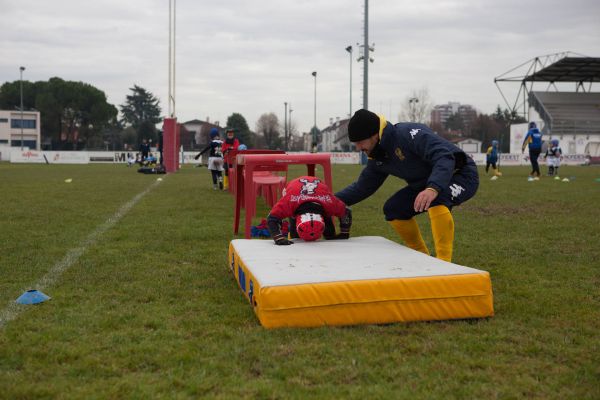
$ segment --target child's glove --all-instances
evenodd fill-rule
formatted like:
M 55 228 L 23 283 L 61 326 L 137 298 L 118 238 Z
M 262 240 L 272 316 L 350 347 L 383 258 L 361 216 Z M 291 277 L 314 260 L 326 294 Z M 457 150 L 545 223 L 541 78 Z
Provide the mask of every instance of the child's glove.
M 276 245 L 289 245 L 293 244 L 293 241 L 288 240 L 286 237 L 280 237 L 276 239 L 274 239 Z

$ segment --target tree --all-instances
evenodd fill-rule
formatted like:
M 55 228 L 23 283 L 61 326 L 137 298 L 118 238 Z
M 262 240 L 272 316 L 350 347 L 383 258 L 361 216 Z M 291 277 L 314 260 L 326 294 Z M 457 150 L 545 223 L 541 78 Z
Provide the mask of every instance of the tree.
M 244 144 L 249 147 L 251 147 L 254 145 L 253 134 L 250 130 L 247 123 L 245 118 L 241 114 L 237 113 L 234 113 L 227 118 L 227 127 L 235 130 L 238 139 L 240 144 Z
M 449 130 L 451 130 L 458 131 L 458 130 L 462 131 L 464 128 L 464 122 L 460 114 L 458 113 L 452 113 L 447 119 L 445 123 L 445 128 Z
M 405 98 L 402 104 L 399 116 L 400 121 L 416 122 L 425 124 L 429 124 L 432 107 L 432 102 L 427 88 L 424 87 L 418 90 L 412 90 L 412 94 Z
M 271 112 L 272 113 L 262 114 L 256 124 L 256 132 L 264 137 L 265 145 L 270 149 L 276 149 L 281 147 L 281 143 L 280 132 L 281 128 L 276 114 Z
M 472 124 L 470 137 L 477 139 L 481 141 L 483 147 L 482 151 L 485 151 L 490 144 L 491 144 L 492 140 L 500 140 L 500 125 L 496 122 L 492 116 L 483 114 L 479 114 Z
M 23 81 L 24 103 L 24 109 L 37 109 L 40 113 L 42 142 L 49 140 L 53 143 L 52 148 L 57 149 L 72 149 L 102 146 L 102 133 L 118 113 L 117 108 L 108 103 L 104 92 L 91 85 L 82 82 L 66 81 L 56 76 L 46 81 L 40 81 L 33 83 Z M 0 107 L 7 109 L 20 108 L 20 82 L 16 81 L 11 83 L 7 82 L 0 87 Z
M 507 109 L 503 109 L 498 105 L 495 111 L 491 116 L 496 123 L 499 130 L 498 137 L 501 147 L 501 151 L 508 152 L 510 147 L 510 125 L 513 124 L 524 123 L 528 121 L 519 115 L 513 110 L 512 112 Z
M 132 126 L 137 132 L 139 142 L 145 138 L 153 140 L 157 139 L 155 124 L 161 121 L 161 109 L 159 105 L 159 101 L 153 94 L 134 84 L 135 85 L 131 88 L 132 94 L 126 96 L 126 102 L 120 106 L 122 117 L 122 122 L 126 125 Z

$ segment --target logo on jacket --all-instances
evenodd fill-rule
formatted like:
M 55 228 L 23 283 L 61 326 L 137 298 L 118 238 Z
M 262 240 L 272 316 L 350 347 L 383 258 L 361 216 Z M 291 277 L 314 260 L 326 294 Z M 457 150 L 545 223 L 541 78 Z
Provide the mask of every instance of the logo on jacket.
M 404 161 L 406 157 L 404 155 L 400 148 L 396 148 L 395 153 L 398 158 L 402 161 Z
M 411 129 L 410 134 L 412 139 L 414 139 L 415 135 L 420 132 L 421 129 L 415 128 L 416 129 Z
M 451 195 L 452 199 L 453 199 L 459 196 L 465 189 L 465 188 L 457 184 L 453 184 L 449 186 L 449 188 L 451 191 Z
M 312 181 L 310 181 L 306 179 L 300 179 L 300 182 L 303 184 L 301 189 L 300 194 L 306 195 L 310 195 L 315 194 L 315 190 L 320 182 L 319 178 Z

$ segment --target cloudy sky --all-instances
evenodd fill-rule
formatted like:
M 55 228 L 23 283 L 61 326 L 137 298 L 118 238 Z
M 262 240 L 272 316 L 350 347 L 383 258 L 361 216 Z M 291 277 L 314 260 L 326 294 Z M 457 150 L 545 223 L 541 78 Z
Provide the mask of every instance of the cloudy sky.
M 292 117 L 299 131 L 308 131 L 313 124 L 314 80 L 310 72 L 317 71 L 317 125 L 323 129 L 331 117 L 344 117 L 349 113 L 350 55 L 344 49 L 351 44 L 355 49 L 352 67 L 353 110 L 362 107 L 362 64 L 357 63 L 357 43 L 363 41 L 364 0 L 177 0 L 176 47 L 177 62 L 176 111 L 179 122 L 198 119 L 224 122 L 233 111 L 244 115 L 252 130 L 261 113 L 274 112 L 283 120 L 285 102 L 291 103 Z M 435 104 L 457 101 L 471 105 L 488 114 L 504 102 L 493 81 L 495 77 L 537 56 L 567 51 L 600 58 L 600 0 L 508 0 L 498 1 L 476 0 L 371 0 L 369 7 L 369 42 L 376 46 L 369 72 L 369 108 L 396 122 L 403 103 L 413 90 L 426 89 Z M 24 79 L 30 81 L 47 80 L 53 76 L 89 83 L 106 93 L 109 103 L 121 105 L 133 84 L 143 87 L 158 97 L 165 116 L 168 109 L 168 0 L 18 0 L 0 0 L 0 82 L 19 80 L 19 66 L 25 66 Z

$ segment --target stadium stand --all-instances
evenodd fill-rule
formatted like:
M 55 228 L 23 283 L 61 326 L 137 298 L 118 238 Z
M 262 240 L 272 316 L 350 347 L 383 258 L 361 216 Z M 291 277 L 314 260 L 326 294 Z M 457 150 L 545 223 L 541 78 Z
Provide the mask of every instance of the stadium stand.
M 530 111 L 534 110 L 543 121 L 543 132 L 551 137 L 568 140 L 568 154 L 584 154 L 590 158 L 591 163 L 600 163 L 600 92 L 592 92 L 593 84 L 600 81 L 600 57 L 589 57 L 570 52 L 563 52 L 536 57 L 493 79 L 501 94 L 513 113 L 531 119 Z M 503 82 L 519 83 L 520 87 L 512 107 L 508 102 L 499 85 Z M 575 85 L 573 92 L 558 89 L 568 83 Z M 543 84 L 547 90 L 534 90 L 534 84 Z
M 548 130 L 554 135 L 595 134 L 600 135 L 600 93 L 553 92 L 536 92 L 529 92 L 529 103 L 538 113 L 545 123 Z

